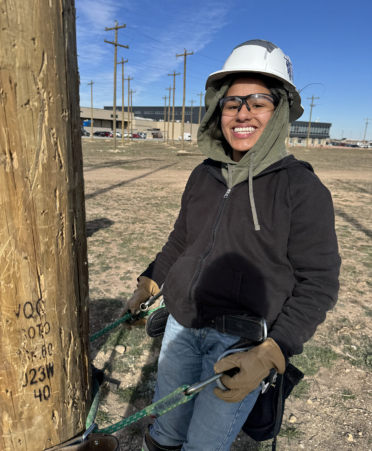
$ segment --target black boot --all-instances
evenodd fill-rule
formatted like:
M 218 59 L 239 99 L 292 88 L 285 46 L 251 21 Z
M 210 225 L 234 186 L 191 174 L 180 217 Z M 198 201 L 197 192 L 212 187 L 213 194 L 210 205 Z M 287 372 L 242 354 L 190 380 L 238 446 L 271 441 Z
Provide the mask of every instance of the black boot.
M 150 435 L 148 429 L 143 440 L 142 449 L 142 451 L 180 451 L 182 447 L 182 445 L 176 446 L 165 446 L 161 445 L 154 440 Z

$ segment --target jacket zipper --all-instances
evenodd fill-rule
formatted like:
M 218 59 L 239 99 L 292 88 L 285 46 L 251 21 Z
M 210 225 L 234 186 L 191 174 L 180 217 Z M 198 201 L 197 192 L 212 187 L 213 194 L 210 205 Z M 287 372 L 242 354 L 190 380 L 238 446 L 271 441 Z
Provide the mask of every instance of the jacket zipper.
M 205 260 L 212 250 L 214 245 L 215 237 L 216 233 L 223 211 L 232 188 L 228 188 L 223 197 L 217 215 L 213 229 L 212 234 L 212 238 L 210 243 L 207 249 L 203 255 L 198 267 L 196 274 L 190 286 L 187 296 L 188 302 L 194 301 L 194 288 L 196 288 L 198 280 L 201 274 L 201 269 Z M 198 326 L 199 328 L 199 323 Z

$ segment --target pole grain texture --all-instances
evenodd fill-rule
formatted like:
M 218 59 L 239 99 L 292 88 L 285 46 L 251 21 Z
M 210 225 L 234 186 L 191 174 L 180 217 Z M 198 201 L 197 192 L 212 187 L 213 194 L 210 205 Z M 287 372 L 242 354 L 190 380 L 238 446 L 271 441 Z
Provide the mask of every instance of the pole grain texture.
M 0 450 L 5 451 L 41 451 L 57 445 L 84 431 L 92 394 L 89 351 L 88 278 L 84 190 L 82 159 L 78 69 L 77 65 L 75 9 L 74 0 L 0 0 L 0 7 L 0 229 Z

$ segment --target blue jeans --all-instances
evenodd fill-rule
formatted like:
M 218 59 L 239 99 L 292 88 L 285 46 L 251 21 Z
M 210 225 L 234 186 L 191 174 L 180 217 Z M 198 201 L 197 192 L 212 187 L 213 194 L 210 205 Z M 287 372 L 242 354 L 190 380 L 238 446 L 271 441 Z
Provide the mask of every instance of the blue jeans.
M 226 403 L 214 395 L 213 390 L 217 383 L 212 383 L 190 401 L 157 418 L 150 430 L 150 436 L 162 446 L 176 446 L 183 445 L 182 451 L 228 451 L 254 405 L 259 394 L 259 388 L 250 393 L 242 402 L 234 403 Z M 239 341 L 239 337 L 220 333 L 209 327 L 200 330 L 184 328 L 170 314 L 167 324 L 160 354 L 157 383 L 153 403 L 174 391 L 178 387 L 185 384 L 189 385 L 206 379 L 214 374 L 213 367 L 218 358 L 225 350 Z

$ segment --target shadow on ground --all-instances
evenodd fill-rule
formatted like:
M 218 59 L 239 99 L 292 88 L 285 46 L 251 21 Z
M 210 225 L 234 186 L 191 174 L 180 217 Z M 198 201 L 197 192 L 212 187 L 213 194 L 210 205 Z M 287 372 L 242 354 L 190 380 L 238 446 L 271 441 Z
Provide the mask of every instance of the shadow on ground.
M 91 237 L 92 235 L 101 229 L 105 229 L 108 228 L 114 224 L 115 222 L 107 218 L 100 218 L 90 221 L 89 220 L 86 224 L 86 232 L 87 238 Z

